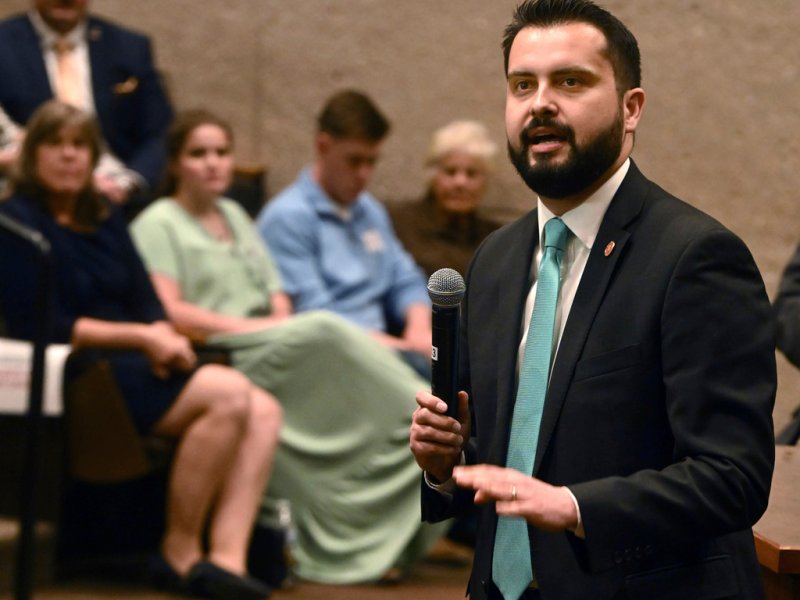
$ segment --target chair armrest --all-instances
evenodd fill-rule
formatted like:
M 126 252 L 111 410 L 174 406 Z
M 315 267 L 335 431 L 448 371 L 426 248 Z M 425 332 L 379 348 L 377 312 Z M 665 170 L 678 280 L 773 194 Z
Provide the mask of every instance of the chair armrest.
M 198 366 L 209 364 L 219 364 L 231 366 L 231 359 L 229 351 L 221 348 L 210 347 L 206 345 L 206 337 L 194 331 L 178 329 L 178 331 L 189 339 L 197 356 Z
M 194 349 L 197 356 L 197 367 L 207 364 L 218 364 L 228 366 L 232 366 L 230 351 L 224 349 L 211 347 L 200 345 L 195 345 Z

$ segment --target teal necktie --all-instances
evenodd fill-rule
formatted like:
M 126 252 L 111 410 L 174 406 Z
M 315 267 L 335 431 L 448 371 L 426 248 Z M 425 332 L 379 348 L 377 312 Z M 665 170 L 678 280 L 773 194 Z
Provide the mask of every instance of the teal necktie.
M 544 250 L 538 273 L 534 307 L 529 326 L 524 356 L 520 369 L 519 380 L 513 415 L 506 462 L 506 466 L 528 475 L 532 474 L 552 356 L 556 310 L 560 285 L 560 266 L 569 230 L 560 218 L 552 218 L 544 226 Z M 496 532 L 492 567 L 493 579 L 506 600 L 517 600 L 533 579 L 527 524 L 524 519 L 516 517 L 499 517 Z

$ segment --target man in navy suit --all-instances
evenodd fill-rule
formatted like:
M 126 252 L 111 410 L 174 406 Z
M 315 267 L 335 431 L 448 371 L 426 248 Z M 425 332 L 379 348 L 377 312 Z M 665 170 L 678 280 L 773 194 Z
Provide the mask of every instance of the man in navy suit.
M 751 528 L 767 507 L 774 457 L 771 414 L 776 386 L 773 321 L 760 273 L 743 242 L 718 222 L 681 201 L 645 178 L 630 158 L 645 101 L 637 40 L 617 18 L 587 0 L 524 0 L 504 36 L 507 86 L 506 123 L 510 158 L 535 195 L 536 210 L 487 237 L 470 264 L 462 316 L 460 419 L 446 417 L 444 401 L 420 391 L 410 433 L 410 445 L 423 471 L 423 518 L 432 522 L 454 515 L 473 502 L 482 506 L 469 594 L 480 599 L 516 598 L 555 600 L 761 599 L 763 595 Z M 538 437 L 510 433 L 528 403 L 517 400 L 518 364 L 523 362 L 542 251 L 540 242 L 548 222 L 559 218 L 567 228 L 552 335 L 552 368 L 544 373 Z M 526 473 L 507 467 L 527 441 L 534 459 Z M 523 540 L 510 550 L 505 531 L 512 522 Z
M 0 23 L 0 106 L 17 124 L 24 125 L 34 110 L 43 102 L 57 95 L 59 43 L 65 44 L 75 68 L 79 100 L 72 102 L 96 115 L 107 146 L 95 179 L 98 188 L 116 203 L 139 202 L 148 197 L 161 177 L 165 161 L 163 135 L 172 118 L 172 110 L 155 68 L 149 38 L 88 14 L 88 0 L 33 0 L 29 14 L 14 16 Z

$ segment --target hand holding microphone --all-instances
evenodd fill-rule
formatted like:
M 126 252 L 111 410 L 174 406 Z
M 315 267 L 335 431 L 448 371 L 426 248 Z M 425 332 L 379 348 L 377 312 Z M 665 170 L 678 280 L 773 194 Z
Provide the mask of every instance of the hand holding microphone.
M 432 304 L 432 317 L 431 392 L 419 391 L 416 398 L 418 406 L 412 417 L 410 433 L 410 448 L 420 468 L 431 478 L 439 482 L 447 481 L 451 476 L 454 466 L 459 464 L 463 448 L 470 434 L 469 411 L 465 409 L 459 420 L 458 376 L 460 304 L 465 292 L 465 284 L 460 274 L 452 269 L 440 269 L 430 277 L 427 288 Z M 467 395 L 462 393 L 461 404 L 466 407 Z M 446 412 L 443 405 L 447 405 Z
M 432 274 L 427 285 L 428 293 L 432 303 L 432 375 L 431 379 L 432 393 L 444 401 L 448 405 L 447 415 L 458 419 L 458 378 L 460 306 L 466 290 L 463 278 L 457 271 L 445 267 Z

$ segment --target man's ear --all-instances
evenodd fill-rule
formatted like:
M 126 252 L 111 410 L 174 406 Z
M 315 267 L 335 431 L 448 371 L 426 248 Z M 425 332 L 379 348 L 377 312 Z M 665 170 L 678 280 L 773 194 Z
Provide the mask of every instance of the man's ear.
M 626 134 L 635 132 L 639 121 L 642 115 L 645 103 L 645 91 L 641 88 L 633 88 L 626 91 L 623 98 L 623 117 L 625 130 Z
M 317 132 L 315 139 L 315 149 L 318 156 L 322 156 L 326 155 L 331 146 L 333 140 L 330 134 L 323 132 Z

